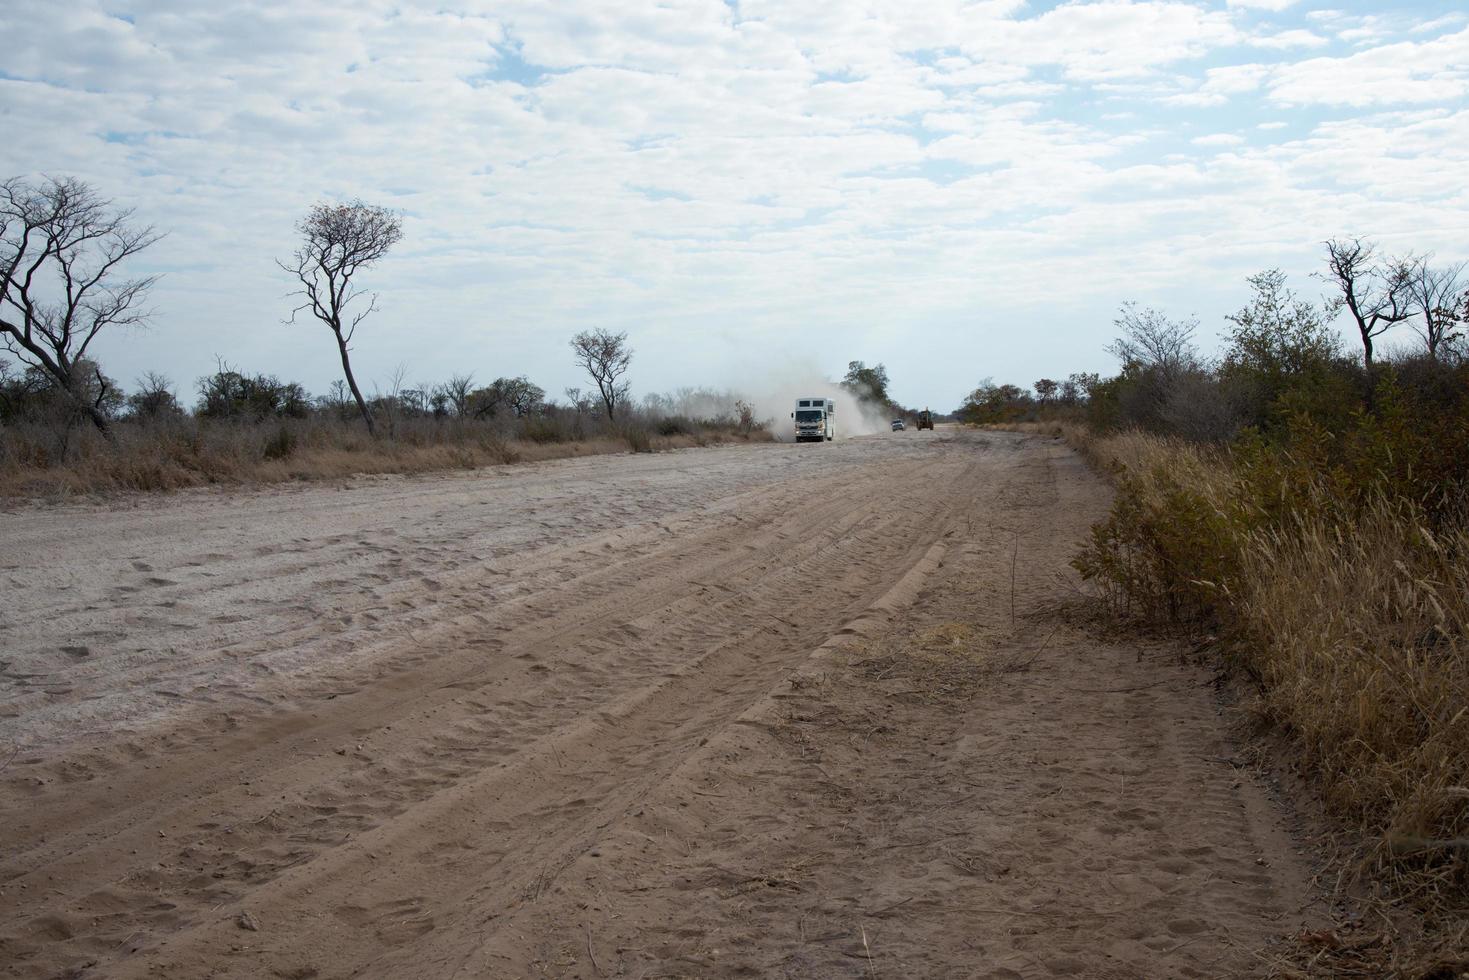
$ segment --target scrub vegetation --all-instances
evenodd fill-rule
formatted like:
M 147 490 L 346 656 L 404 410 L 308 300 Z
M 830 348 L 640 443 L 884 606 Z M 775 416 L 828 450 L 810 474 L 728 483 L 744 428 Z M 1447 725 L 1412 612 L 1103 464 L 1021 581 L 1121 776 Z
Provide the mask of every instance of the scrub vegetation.
M 499 378 L 485 385 L 465 374 L 440 384 L 406 385 L 401 377 L 364 402 L 375 421 L 375 434 L 367 432 L 357 400 L 342 381 L 315 398 L 300 385 L 268 375 L 250 375 L 225 364 L 196 382 L 194 404 L 184 406 L 167 378 L 144 376 L 129 396 L 100 372 L 108 391 L 99 404 L 110 424 L 103 432 L 44 373 L 33 368 L 17 371 L 0 359 L 0 494 L 35 496 L 123 490 L 168 490 L 194 486 L 337 477 L 360 473 L 403 473 L 458 469 L 602 453 L 654 451 L 732 441 L 770 439 L 748 406 L 730 393 L 698 389 L 645 397 L 637 406 L 620 406 L 614 420 L 579 389 L 569 389 L 561 403 L 548 401 L 543 390 L 524 377 Z
M 645 452 L 732 439 L 769 439 L 749 404 L 726 392 L 689 389 L 632 402 L 626 375 L 634 355 L 625 335 L 601 330 L 582 332 L 570 341 L 576 359 L 596 388 L 568 388 L 560 405 L 526 377 L 501 377 L 482 385 L 466 372 L 438 384 L 409 384 L 403 366 L 369 397 L 357 380 L 349 359 L 357 329 L 376 308 L 377 296 L 366 292 L 357 276 L 373 268 L 403 236 L 398 215 L 368 202 L 318 203 L 296 227 L 301 243 L 289 261 L 278 263 L 299 287 L 291 322 L 303 312 L 331 329 L 344 373 L 327 394 L 314 398 L 298 383 L 238 370 L 224 362 L 194 385 L 198 401 L 188 407 L 168 377 L 148 372 L 128 395 L 92 356 L 96 337 L 147 324 L 153 277 L 126 279 L 122 268 L 162 236 L 76 178 L 0 180 L 0 495 L 172 489 L 205 484 L 447 469 L 617 451 Z
M 1036 383 L 1034 397 L 1014 386 L 985 385 L 971 395 L 961 413 L 972 422 L 1035 425 L 1063 436 L 1116 476 L 1116 495 L 1108 518 L 1094 526 L 1073 562 L 1109 613 L 1127 622 L 1184 629 L 1209 643 L 1244 682 L 1256 718 L 1288 738 L 1296 760 L 1352 843 L 1341 870 L 1401 912 L 1407 931 L 1369 951 L 1342 936 L 1301 938 L 1298 968 L 1311 975 L 1432 975 L 1433 967 L 1469 963 L 1464 927 L 1469 911 L 1469 365 L 1458 328 L 1469 315 L 1463 290 L 1413 291 L 1414 273 L 1444 276 L 1422 259 L 1361 267 L 1372 246 L 1354 240 L 1358 279 L 1348 285 L 1339 274 L 1341 243 L 1328 244 L 1331 288 L 1353 296 L 1320 308 L 1296 297 L 1276 270 L 1251 278 L 1251 302 L 1233 317 L 1223 357 L 1206 362 L 1191 341 L 1196 324 L 1128 305 L 1117 319 L 1119 374 Z M 1327 326 L 1336 306 L 1347 308 L 1364 344 L 1360 356 L 1349 356 Z M 1383 353 L 1379 339 L 1390 325 L 1417 331 L 1421 343 Z M 1415 305 L 1414 295 L 1439 295 L 1440 303 Z

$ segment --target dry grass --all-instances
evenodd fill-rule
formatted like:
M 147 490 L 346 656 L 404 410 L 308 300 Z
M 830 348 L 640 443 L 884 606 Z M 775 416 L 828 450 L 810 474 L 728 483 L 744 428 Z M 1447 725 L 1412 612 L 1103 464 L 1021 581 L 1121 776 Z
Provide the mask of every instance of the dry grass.
M 1424 964 L 1469 961 L 1460 924 L 1469 913 L 1469 524 L 1462 513 L 1435 511 L 1384 486 L 1359 500 L 1344 501 L 1332 483 L 1278 455 L 1214 449 L 1148 435 L 1087 436 L 1088 452 L 1117 475 L 1118 494 L 1108 521 L 1098 526 L 1076 562 L 1115 616 L 1141 622 L 1169 621 L 1224 635 L 1230 661 L 1254 682 L 1253 710 L 1297 746 L 1302 771 L 1315 781 L 1329 810 L 1360 841 L 1343 860 L 1343 881 L 1356 877 L 1398 910 L 1412 910 L 1413 936 L 1390 931 L 1380 944 L 1352 941 L 1305 950 L 1282 975 L 1333 975 L 1416 976 Z M 1369 955 L 1385 972 L 1356 973 L 1344 958 Z
M 1097 435 L 1091 428 L 1080 422 L 1067 420 L 1053 420 L 1049 421 L 1019 422 L 979 426 L 981 428 L 1022 433 L 1060 439 L 1087 459 L 1092 465 L 1105 472 L 1111 469 L 1113 464 L 1109 461 L 1101 445 L 1109 438 Z
M 1464 897 L 1469 840 L 1469 532 L 1462 525 L 1435 536 L 1410 504 L 1379 497 L 1349 529 L 1317 515 L 1305 515 L 1293 526 L 1256 531 L 1246 539 L 1232 614 L 1243 628 L 1247 654 L 1260 678 L 1262 710 L 1295 733 L 1333 808 L 1380 831 L 1372 854 L 1381 867 L 1399 877 L 1403 891 L 1431 890 L 1431 897 Z
M 415 420 L 416 424 L 399 426 L 395 434 L 374 440 L 355 425 L 313 419 L 255 424 L 185 422 L 147 426 L 119 425 L 111 443 L 88 429 L 61 430 L 39 426 L 0 431 L 0 498 L 57 497 L 94 493 L 173 490 L 208 485 L 238 485 L 339 478 L 357 474 L 402 474 L 454 470 L 602 454 L 660 451 L 738 441 L 762 441 L 771 438 L 763 429 L 744 434 L 721 428 L 664 436 L 640 427 L 545 442 L 518 436 L 516 432 L 483 425 Z

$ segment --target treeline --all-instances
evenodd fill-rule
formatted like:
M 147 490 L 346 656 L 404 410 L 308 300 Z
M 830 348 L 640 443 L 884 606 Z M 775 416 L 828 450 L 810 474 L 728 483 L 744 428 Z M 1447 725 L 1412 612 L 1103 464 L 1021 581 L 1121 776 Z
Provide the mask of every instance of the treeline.
M 1462 329 L 1469 312 L 1459 267 L 1435 267 L 1425 259 L 1371 261 L 1370 243 L 1328 242 L 1324 279 L 1335 292 L 1324 305 L 1295 296 L 1278 270 L 1251 277 L 1249 301 L 1228 320 L 1224 353 L 1206 360 L 1193 342 L 1198 323 L 1130 305 L 1117 318 L 1119 373 L 1107 378 L 1072 376 L 1073 388 L 1036 384 L 1034 393 L 986 385 L 971 396 L 962 410 L 971 421 L 1052 420 L 1088 453 L 1117 472 L 1117 492 L 1108 518 L 1095 527 L 1073 563 L 1117 616 L 1188 630 L 1207 639 L 1254 693 L 1253 711 L 1290 736 L 1333 813 L 1363 833 L 1361 850 L 1390 893 L 1437 922 L 1463 922 L 1469 910 L 1469 499 L 1469 369 Z M 1341 311 L 1357 329 L 1352 353 L 1328 325 Z M 1462 943 L 1464 937 L 1429 931 L 1416 955 L 1432 958 L 1435 943 Z
M 390 384 L 387 391 L 364 396 L 377 430 L 371 435 L 362 424 L 359 407 L 342 381 L 315 397 L 299 383 L 224 366 L 197 381 L 187 403 L 164 376 L 149 374 L 129 394 L 93 368 L 85 395 L 109 424 L 105 433 L 42 373 L 33 369 L 17 372 L 0 364 L 0 493 L 28 493 L 170 489 L 204 484 L 462 468 L 603 452 L 641 452 L 726 441 L 771 438 L 749 406 L 732 393 L 691 387 L 620 404 L 610 419 L 601 400 L 572 387 L 557 401 L 525 377 L 500 378 L 483 385 L 466 373 L 437 384 Z
M 1055 417 L 1081 418 L 1098 428 L 1136 428 L 1211 443 L 1227 442 L 1246 430 L 1267 433 L 1283 432 L 1291 418 L 1307 415 L 1334 423 L 1374 405 L 1374 391 L 1382 384 L 1441 405 L 1458 399 L 1466 353 L 1464 327 L 1469 321 L 1469 286 L 1464 263 L 1436 264 L 1426 255 L 1380 258 L 1375 244 L 1355 238 L 1327 242 L 1325 269 L 1318 275 L 1331 294 L 1321 305 L 1299 298 L 1278 269 L 1249 277 L 1250 301 L 1226 321 L 1223 353 L 1207 359 L 1197 346 L 1198 319 L 1175 319 L 1158 310 L 1126 302 L 1114 323 L 1118 336 L 1106 349 L 1119 360 L 1120 372 L 1106 379 L 1095 373 L 1075 373 L 1060 381 L 1043 377 L 1028 388 L 986 381 L 967 397 L 957 415 L 976 424 L 1037 420 Z M 1348 322 L 1360 347 L 1355 354 L 1330 327 L 1340 317 Z M 1385 339 L 1398 341 L 1384 359 L 1379 348 Z
M 164 376 L 148 372 L 127 392 L 96 362 L 92 345 L 99 336 L 147 322 L 146 298 L 156 278 L 124 278 L 123 267 L 161 236 L 74 178 L 0 180 L 0 490 L 152 489 L 226 480 L 431 469 L 626 448 L 636 451 L 729 438 L 765 438 L 750 406 L 727 393 L 690 389 L 633 401 L 627 375 L 634 355 L 626 334 L 595 328 L 570 337 L 571 356 L 590 382 L 588 388 L 567 388 L 561 403 L 524 375 L 479 382 L 468 372 L 434 384 L 409 384 L 401 367 L 382 389 L 364 390 L 353 371 L 350 354 L 359 326 L 376 310 L 376 296 L 362 291 L 359 279 L 402 239 L 401 219 L 394 212 L 358 201 L 314 205 L 297 225 L 298 248 L 280 267 L 298 287 L 290 322 L 301 316 L 326 326 L 334 340 L 344 375 L 323 394 L 313 396 L 300 383 L 224 364 L 183 392 Z
M 613 416 L 597 389 L 567 388 L 559 401 L 524 376 L 497 378 L 484 385 L 467 372 L 435 384 L 406 384 L 401 368 L 382 391 L 363 398 L 375 424 L 371 433 L 361 425 L 361 409 L 343 381 L 334 382 L 324 394 L 313 396 L 302 384 L 271 375 L 247 373 L 221 362 L 216 371 L 198 379 L 187 402 L 164 375 L 146 374 L 129 393 L 89 361 L 78 362 L 74 389 L 65 391 L 46 372 L 31 366 L 19 371 L 0 358 L 0 492 L 67 492 L 113 489 L 167 489 L 212 483 L 458 468 L 612 451 L 647 451 L 721 441 L 771 438 L 748 404 L 730 392 L 690 387 L 633 401 L 625 385 L 613 394 Z M 98 415 L 107 423 L 105 430 L 94 424 Z

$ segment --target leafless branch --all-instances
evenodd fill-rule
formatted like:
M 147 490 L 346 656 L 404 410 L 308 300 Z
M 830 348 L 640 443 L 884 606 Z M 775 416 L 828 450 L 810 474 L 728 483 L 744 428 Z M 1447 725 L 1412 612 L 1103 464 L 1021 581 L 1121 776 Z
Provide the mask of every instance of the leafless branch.
M 132 209 L 116 208 L 80 179 L 47 177 L 33 184 L 18 177 L 0 181 L 0 344 L 23 363 L 44 372 L 105 433 L 109 421 L 101 406 L 110 386 L 92 389 L 90 374 L 96 368 L 83 368 L 89 347 L 99 334 L 110 328 L 143 325 L 152 313 L 142 305 L 158 278 L 118 279 L 121 265 L 162 238 L 151 226 L 134 227 Z

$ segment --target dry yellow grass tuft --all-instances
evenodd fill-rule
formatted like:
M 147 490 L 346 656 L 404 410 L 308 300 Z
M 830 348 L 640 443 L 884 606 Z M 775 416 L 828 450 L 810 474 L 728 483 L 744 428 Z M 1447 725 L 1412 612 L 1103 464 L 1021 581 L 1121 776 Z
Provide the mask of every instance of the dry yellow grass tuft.
M 1263 710 L 1295 733 L 1316 771 L 1320 772 L 1329 804 L 1381 831 L 1375 856 L 1385 865 L 1433 872 L 1420 881 L 1403 880 L 1409 888 L 1463 888 L 1469 847 L 1469 570 L 1469 534 L 1462 525 L 1436 535 L 1408 502 L 1380 497 L 1368 505 L 1349 529 L 1315 514 L 1302 517 L 1295 525 L 1249 534 L 1242 552 L 1242 574 L 1231 609 L 1247 640 L 1246 653 L 1261 678 Z
M 1330 811 L 1364 833 L 1362 855 L 1394 886 L 1392 894 L 1434 914 L 1462 914 L 1469 906 L 1469 523 L 1462 512 L 1427 507 L 1387 486 L 1348 502 L 1328 479 L 1276 455 L 1210 448 L 1150 435 L 1126 433 L 1085 438 L 1090 453 L 1118 475 L 1118 494 L 1109 520 L 1098 526 L 1075 562 L 1114 612 L 1125 617 L 1186 623 L 1227 637 L 1231 660 L 1256 682 L 1256 710 L 1299 745 L 1304 769 L 1316 777 Z

